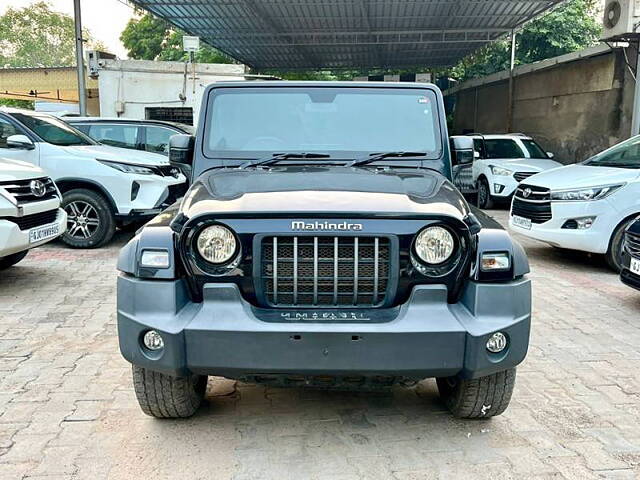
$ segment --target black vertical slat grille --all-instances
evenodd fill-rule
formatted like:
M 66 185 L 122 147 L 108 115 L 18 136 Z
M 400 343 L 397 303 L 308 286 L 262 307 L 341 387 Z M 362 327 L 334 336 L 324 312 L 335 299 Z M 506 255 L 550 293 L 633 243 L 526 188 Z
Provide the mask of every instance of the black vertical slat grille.
M 388 238 L 370 237 L 296 236 L 266 237 L 262 243 L 261 274 L 266 302 L 271 306 L 322 307 L 326 308 L 350 306 L 362 308 L 381 306 L 387 298 L 390 275 L 390 242 Z
M 535 174 L 537 173 L 535 172 L 517 172 L 512 176 L 519 182 L 521 182 L 526 179 Z

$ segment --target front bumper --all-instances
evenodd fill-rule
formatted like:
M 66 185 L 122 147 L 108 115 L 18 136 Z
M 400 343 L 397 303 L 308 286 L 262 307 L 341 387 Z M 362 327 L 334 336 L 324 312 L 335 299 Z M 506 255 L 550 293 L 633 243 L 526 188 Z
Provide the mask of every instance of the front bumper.
M 0 219 L 0 257 L 3 257 L 38 247 L 55 239 L 51 238 L 32 243 L 30 243 L 29 230 L 20 230 L 17 224 L 7 219 Z M 61 235 L 66 231 L 67 215 L 63 209 L 59 208 L 56 219 L 53 224 L 57 224 Z M 43 225 L 33 228 L 39 228 L 45 225 Z
M 124 357 L 133 364 L 175 375 L 192 373 L 239 378 L 263 374 L 278 375 L 391 376 L 417 379 L 458 375 L 473 379 L 513 367 L 524 359 L 528 346 L 531 311 L 531 292 L 529 279 L 522 279 L 508 283 L 483 284 L 470 282 L 458 304 L 447 304 L 447 289 L 442 285 L 427 285 L 416 287 L 407 303 L 394 309 L 336 313 L 333 319 L 327 311 L 317 310 L 316 315 L 325 315 L 325 321 L 315 319 L 312 311 L 260 310 L 245 302 L 235 284 L 209 284 L 205 286 L 203 303 L 193 303 L 189 300 L 186 287 L 182 281 L 143 280 L 122 274 L 118 279 L 118 328 L 120 349 Z M 148 351 L 141 344 L 143 334 L 151 328 L 160 332 L 165 345 L 161 353 Z M 510 342 L 501 354 L 490 354 L 485 347 L 487 339 L 496 331 L 505 332 Z M 340 320 L 345 316 L 355 315 L 355 321 Z
M 519 183 L 513 176 L 506 176 L 492 175 L 490 182 L 490 188 L 492 196 L 505 199 L 510 197 L 514 194 L 517 187 L 518 187 Z
M 529 230 L 513 224 L 512 215 L 509 219 L 509 230 L 544 242 L 557 247 L 600 254 L 606 253 L 611 235 L 618 222 L 614 210 L 606 199 L 592 202 L 551 202 L 552 219 L 542 224 L 532 224 L 532 228 Z M 566 221 L 586 217 L 595 217 L 593 224 L 589 229 L 578 230 L 562 228 Z

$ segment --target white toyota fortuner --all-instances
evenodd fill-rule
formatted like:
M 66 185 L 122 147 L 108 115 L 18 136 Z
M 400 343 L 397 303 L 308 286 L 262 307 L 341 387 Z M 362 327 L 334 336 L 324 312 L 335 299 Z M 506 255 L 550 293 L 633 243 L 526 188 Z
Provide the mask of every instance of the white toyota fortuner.
M 52 180 L 39 168 L 27 163 L 0 158 L 0 270 L 14 265 L 24 258 L 29 250 L 48 242 L 64 233 L 66 226 L 66 213 L 60 207 L 60 194 Z
M 149 219 L 180 198 L 186 189 L 186 179 L 177 168 L 171 166 L 166 156 L 157 154 L 102 145 L 63 121 L 50 115 L 25 110 L 0 108 L 0 156 L 24 161 L 42 167 L 56 183 L 63 197 L 62 205 L 68 215 L 68 229 L 61 239 L 71 247 L 86 248 L 98 247 L 108 242 L 118 226 L 123 227 Z
M 640 213 L 640 136 L 636 136 L 600 153 L 580 164 L 572 165 L 539 174 L 529 178 L 518 187 L 512 203 L 509 225 L 512 230 L 532 238 L 540 240 L 557 247 L 578 250 L 605 255 L 610 266 L 620 272 L 622 262 L 624 231 Z

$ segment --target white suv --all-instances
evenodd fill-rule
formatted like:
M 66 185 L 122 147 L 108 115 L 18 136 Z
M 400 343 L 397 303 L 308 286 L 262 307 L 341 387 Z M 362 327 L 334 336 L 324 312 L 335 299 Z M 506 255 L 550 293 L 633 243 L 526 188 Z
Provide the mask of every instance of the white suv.
M 152 153 L 118 148 L 99 144 L 78 130 L 59 119 L 50 115 L 25 110 L 0 108 L 0 156 L 25 161 L 41 167 L 54 179 L 63 196 L 63 207 L 68 215 L 68 228 L 62 239 L 70 246 L 80 248 L 94 248 L 105 244 L 111 239 L 117 227 L 125 227 L 142 223 L 158 213 L 181 197 L 186 189 L 186 179 L 175 167 L 170 166 L 166 156 Z
M 545 151 L 530 137 L 520 134 L 493 134 L 489 135 L 473 134 L 475 157 L 472 165 L 454 166 L 455 175 L 454 182 L 463 193 L 477 193 L 478 207 L 485 209 L 492 208 L 498 200 L 509 200 L 514 193 L 519 183 L 530 176 L 546 170 L 562 166 L 561 164 L 551 159 L 553 155 Z
M 23 259 L 30 249 L 37 247 L 58 237 L 65 231 L 67 218 L 65 212 L 60 208 L 60 195 L 53 181 L 39 168 L 26 163 L 0 158 L 0 270 L 14 265 Z
M 620 271 L 622 262 L 624 231 L 640 213 L 640 136 L 636 136 L 609 149 L 580 164 L 568 166 L 535 175 L 519 186 L 512 203 L 510 218 L 510 228 L 514 231 L 558 247 L 606 255 L 607 261 L 613 269 Z

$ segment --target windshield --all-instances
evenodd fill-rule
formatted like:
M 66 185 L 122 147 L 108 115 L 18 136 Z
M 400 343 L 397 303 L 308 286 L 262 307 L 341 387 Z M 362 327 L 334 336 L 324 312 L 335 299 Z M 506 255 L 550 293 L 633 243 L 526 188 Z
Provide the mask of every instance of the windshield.
M 60 146 L 91 145 L 97 144 L 83 133 L 63 121 L 53 117 L 41 115 L 29 115 L 18 113 L 12 113 L 13 117 L 32 131 L 46 142 L 52 144 Z
M 520 147 L 514 140 L 506 139 L 484 139 L 485 154 L 487 159 L 511 159 L 524 158 L 525 154 Z
M 635 169 L 640 168 L 640 136 L 636 136 L 609 149 L 596 155 L 584 162 L 585 165 L 594 166 L 626 168 Z
M 206 156 L 222 158 L 258 158 L 273 152 L 325 153 L 335 157 L 358 157 L 374 152 L 403 151 L 427 152 L 427 158 L 440 158 L 441 148 L 436 96 L 432 91 L 425 89 L 405 88 L 313 87 L 270 87 L 254 88 L 216 88 L 210 98 L 204 145 Z
M 548 159 L 549 157 L 546 152 L 542 148 L 542 147 L 533 140 L 527 139 L 523 139 L 522 142 L 527 150 L 530 158 L 537 159 Z

